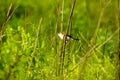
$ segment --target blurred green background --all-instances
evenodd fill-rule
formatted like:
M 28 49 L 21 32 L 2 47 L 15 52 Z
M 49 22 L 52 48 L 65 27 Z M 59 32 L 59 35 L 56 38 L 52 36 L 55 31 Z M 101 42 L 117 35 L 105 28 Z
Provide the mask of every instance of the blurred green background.
M 72 0 L 64 0 L 64 11 L 63 16 L 64 20 L 62 21 L 62 9 L 63 5 L 62 4 L 63 0 L 17 0 L 19 1 L 11 0 L 0 0 L 0 26 L 2 27 L 3 23 L 7 20 L 7 14 L 10 8 L 11 3 L 12 7 L 10 11 L 12 14 L 5 25 L 3 30 L 2 39 L 0 58 L 0 80 L 115 80 L 116 76 L 116 57 L 118 49 L 118 14 L 117 1 L 111 0 L 76 0 L 75 8 L 74 9 L 72 19 L 72 27 L 71 32 L 72 36 L 81 39 L 78 41 L 70 41 L 70 43 L 66 45 L 64 60 L 64 68 L 61 68 L 61 57 L 62 51 L 60 46 L 62 46 L 61 41 L 57 35 L 61 30 L 61 22 L 63 24 L 63 28 L 62 32 L 66 31 L 71 9 L 72 4 Z M 41 23 L 39 23 L 40 21 L 41 19 Z M 63 71 L 62 73 L 59 71 Z M 87 57 L 84 56 L 87 55 Z M 95 47 L 97 48 L 92 48 Z

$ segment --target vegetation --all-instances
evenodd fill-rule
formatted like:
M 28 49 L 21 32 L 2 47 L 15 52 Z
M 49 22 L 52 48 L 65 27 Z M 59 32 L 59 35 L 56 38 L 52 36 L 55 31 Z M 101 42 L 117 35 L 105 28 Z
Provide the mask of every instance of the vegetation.
M 118 1 L 112 0 L 77 0 L 74 2 L 76 0 L 20 0 L 16 1 L 12 0 L 0 0 L 0 58 L 0 80 L 115 80 L 117 76 L 117 68 L 116 64 L 118 60 L 117 59 L 119 39 L 118 40 L 119 35 L 118 34 L 119 30 L 118 9 Z M 79 38 L 79 42 L 74 40 L 70 41 L 61 40 L 57 35 L 59 32 L 63 32 L 73 36 L 72 37 Z

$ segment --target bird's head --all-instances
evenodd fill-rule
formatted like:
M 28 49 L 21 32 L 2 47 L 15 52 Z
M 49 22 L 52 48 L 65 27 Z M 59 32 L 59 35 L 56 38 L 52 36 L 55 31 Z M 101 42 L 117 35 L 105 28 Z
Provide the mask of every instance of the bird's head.
M 62 39 L 64 39 L 64 35 L 65 36 L 61 31 L 59 34 L 58 32 L 58 36 Z

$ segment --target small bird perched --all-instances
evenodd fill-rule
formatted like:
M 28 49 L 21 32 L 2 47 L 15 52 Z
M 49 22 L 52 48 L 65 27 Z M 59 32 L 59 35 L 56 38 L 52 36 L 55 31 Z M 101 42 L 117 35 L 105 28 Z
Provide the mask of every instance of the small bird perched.
M 61 37 L 59 38 L 63 40 L 64 38 L 66 41 L 73 40 L 78 40 L 80 39 L 76 39 L 71 36 L 72 35 L 67 35 L 60 32 L 59 34 L 58 32 L 58 36 Z

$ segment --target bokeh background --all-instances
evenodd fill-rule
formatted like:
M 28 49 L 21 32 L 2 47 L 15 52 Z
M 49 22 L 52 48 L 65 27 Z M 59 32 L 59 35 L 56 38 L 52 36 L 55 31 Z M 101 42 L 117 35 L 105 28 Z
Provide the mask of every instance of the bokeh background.
M 58 38 L 57 33 L 62 32 L 66 32 L 72 4 L 73 4 L 73 0 L 17 0 L 18 1 L 12 0 L 0 0 L 0 24 L 2 33 L 1 36 L 2 41 L 0 47 L 0 79 L 3 80 L 115 80 L 117 71 L 116 64 L 116 59 L 118 48 L 118 27 L 119 23 L 118 18 L 118 4 L 117 0 L 76 0 L 76 1 L 72 17 L 72 25 L 70 34 L 76 38 L 79 38 L 79 41 L 72 41 L 68 42 L 64 49 L 60 49 L 63 44 L 59 37 Z M 59 55 L 64 54 L 64 59 Z M 64 5 L 63 2 L 64 1 Z

